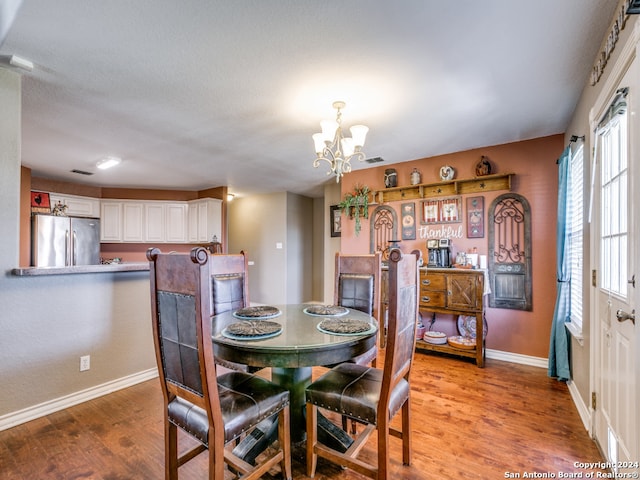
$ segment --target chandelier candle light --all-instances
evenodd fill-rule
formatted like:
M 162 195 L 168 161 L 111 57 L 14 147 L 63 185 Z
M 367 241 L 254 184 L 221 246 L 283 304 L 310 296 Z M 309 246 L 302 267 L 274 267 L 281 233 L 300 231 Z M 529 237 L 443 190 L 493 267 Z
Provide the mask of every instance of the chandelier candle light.
M 314 141 L 317 157 L 314 161 L 313 166 L 317 168 L 321 160 L 327 161 L 330 166 L 330 170 L 327 175 L 335 174 L 337 183 L 344 174 L 351 172 L 351 158 L 355 157 L 362 161 L 365 159 L 365 154 L 361 151 L 369 128 L 363 125 L 355 125 L 350 128 L 351 138 L 343 136 L 341 125 L 341 109 L 345 108 L 345 102 L 337 101 L 331 105 L 337 110 L 336 120 L 327 120 L 321 121 L 322 132 L 314 134 L 312 137 Z

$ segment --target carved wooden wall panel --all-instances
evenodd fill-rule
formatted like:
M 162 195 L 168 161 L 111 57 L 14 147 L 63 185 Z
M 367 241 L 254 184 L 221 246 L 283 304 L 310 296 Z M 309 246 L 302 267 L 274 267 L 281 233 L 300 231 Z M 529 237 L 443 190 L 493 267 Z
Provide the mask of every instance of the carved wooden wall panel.
M 529 203 L 523 196 L 513 193 L 507 193 L 496 198 L 492 203 L 488 211 L 489 235 L 489 246 L 488 264 L 491 290 L 489 301 L 490 307 L 532 311 L 532 275 L 531 246 L 531 213 Z
M 376 208 L 371 216 L 370 225 L 370 253 L 382 252 L 382 261 L 385 262 L 388 260 L 390 240 L 397 240 L 397 213 L 390 207 L 382 205 Z

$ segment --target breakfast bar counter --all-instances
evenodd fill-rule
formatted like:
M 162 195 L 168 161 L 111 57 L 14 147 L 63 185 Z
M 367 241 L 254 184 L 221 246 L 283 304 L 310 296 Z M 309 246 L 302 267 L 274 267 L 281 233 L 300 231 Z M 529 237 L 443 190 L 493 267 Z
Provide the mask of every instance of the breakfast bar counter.
M 15 268 L 10 272 L 14 276 L 38 276 L 61 275 L 76 274 L 99 273 L 129 272 L 138 271 L 149 271 L 149 262 L 133 262 L 131 263 L 117 263 L 94 265 L 81 265 L 65 267 L 29 267 Z

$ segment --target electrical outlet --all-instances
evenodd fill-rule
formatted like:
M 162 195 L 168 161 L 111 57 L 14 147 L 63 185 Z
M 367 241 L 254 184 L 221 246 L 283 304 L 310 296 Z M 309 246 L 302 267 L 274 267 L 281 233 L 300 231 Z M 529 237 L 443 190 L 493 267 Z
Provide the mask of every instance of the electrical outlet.
M 86 371 L 90 369 L 90 357 L 91 356 L 88 355 L 80 357 L 80 371 Z

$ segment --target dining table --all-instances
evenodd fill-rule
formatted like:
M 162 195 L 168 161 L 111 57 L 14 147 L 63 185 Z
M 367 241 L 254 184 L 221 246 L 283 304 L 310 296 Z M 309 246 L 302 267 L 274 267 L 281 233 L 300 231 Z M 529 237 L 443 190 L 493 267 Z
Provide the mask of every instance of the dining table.
M 343 307 L 310 303 L 279 305 L 259 305 L 224 312 L 212 317 L 212 340 L 214 356 L 220 359 L 253 367 L 271 367 L 271 381 L 287 389 L 290 393 L 290 429 L 292 442 L 300 442 L 305 439 L 306 425 L 304 416 L 305 390 L 312 380 L 312 366 L 330 366 L 344 362 L 371 349 L 376 345 L 378 325 L 374 317 L 360 311 Z M 333 440 L 341 432 L 330 431 L 326 434 Z M 332 429 L 327 421 L 322 421 L 321 427 Z M 344 436 L 345 450 L 350 442 L 349 436 Z

